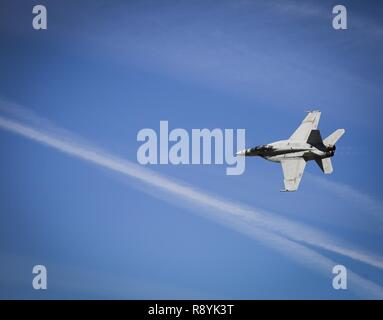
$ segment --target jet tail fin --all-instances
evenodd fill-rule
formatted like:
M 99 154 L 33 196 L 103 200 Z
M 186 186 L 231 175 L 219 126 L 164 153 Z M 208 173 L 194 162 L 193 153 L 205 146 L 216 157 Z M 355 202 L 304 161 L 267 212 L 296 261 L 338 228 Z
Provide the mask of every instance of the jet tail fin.
M 320 131 L 315 129 L 311 131 L 307 140 L 307 143 L 314 146 L 320 150 L 322 150 L 326 149 L 326 147 L 323 143 L 322 137 L 321 136 Z
M 325 139 L 324 139 L 323 143 L 327 146 L 331 145 L 335 145 L 335 144 L 345 132 L 345 130 L 343 129 L 338 129 L 335 131 L 329 136 Z
M 322 159 L 317 159 L 315 160 L 318 165 L 325 174 L 331 174 L 333 172 L 332 161 L 331 163 L 331 158 L 326 158 Z

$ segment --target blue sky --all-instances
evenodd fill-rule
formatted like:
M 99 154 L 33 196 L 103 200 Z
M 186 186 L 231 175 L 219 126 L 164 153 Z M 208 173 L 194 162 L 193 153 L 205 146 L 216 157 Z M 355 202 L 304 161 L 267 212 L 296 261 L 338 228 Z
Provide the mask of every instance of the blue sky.
M 159 129 L 159 120 L 168 120 L 170 128 L 245 128 L 248 147 L 289 137 L 309 109 L 321 109 L 320 129 L 324 137 L 337 128 L 346 128 L 333 160 L 334 174 L 325 177 L 315 164 L 309 162 L 298 193 L 279 193 L 283 183 L 281 166 L 256 158 L 246 159 L 246 172 L 240 176 L 225 176 L 225 165 L 150 166 L 150 171 L 195 188 L 200 192 L 261 211 L 325 233 L 336 242 L 382 260 L 383 220 L 380 182 L 383 178 L 380 164 L 382 137 L 381 124 L 383 26 L 380 21 L 383 7 L 373 2 L 347 1 L 349 30 L 335 31 L 331 25 L 333 1 L 222 1 L 219 7 L 215 1 L 64 1 L 44 1 L 48 11 L 48 30 L 36 31 L 31 28 L 33 1 L 3 1 L 0 5 L 0 95 L 3 106 L 17 104 L 40 119 L 38 127 L 46 130 L 46 124 L 69 131 L 72 140 L 98 147 L 131 162 L 136 162 L 137 132 L 143 128 Z M 241 299 L 274 298 L 319 298 L 340 299 L 372 297 L 350 283 L 347 291 L 334 291 L 331 270 L 322 267 L 320 272 L 301 258 L 293 259 L 285 247 L 268 243 L 258 237 L 264 230 L 255 231 L 255 238 L 235 227 L 235 219 L 225 225 L 207 217 L 204 210 L 187 202 L 183 197 L 158 194 L 153 186 L 142 186 L 131 178 L 68 155 L 5 130 L 0 130 L 0 189 L 0 298 L 212 298 Z M 382 269 L 364 262 L 306 242 L 302 244 L 334 262 L 343 264 L 358 275 L 382 287 Z M 43 263 L 48 269 L 48 290 L 44 292 L 32 290 L 32 266 Z

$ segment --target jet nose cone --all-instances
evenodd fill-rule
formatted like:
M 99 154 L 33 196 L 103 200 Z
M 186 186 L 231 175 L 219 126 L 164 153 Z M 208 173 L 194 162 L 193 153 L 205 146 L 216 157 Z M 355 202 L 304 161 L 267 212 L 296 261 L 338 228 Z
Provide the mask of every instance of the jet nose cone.
M 246 150 L 242 150 L 238 152 L 235 154 L 238 156 L 245 156 L 246 154 Z

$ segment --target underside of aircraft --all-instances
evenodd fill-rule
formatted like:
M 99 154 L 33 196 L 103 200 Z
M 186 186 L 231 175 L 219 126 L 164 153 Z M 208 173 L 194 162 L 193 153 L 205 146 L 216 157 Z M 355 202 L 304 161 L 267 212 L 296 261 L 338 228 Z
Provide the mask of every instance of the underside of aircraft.
M 259 156 L 274 162 L 280 162 L 282 166 L 284 178 L 284 183 L 285 189 L 281 191 L 295 191 L 298 189 L 307 161 L 314 160 L 325 174 L 331 174 L 333 170 L 331 159 L 334 156 L 336 148 L 335 144 L 346 131 L 343 129 L 338 129 L 323 140 L 318 127 L 321 111 L 310 111 L 300 125 L 290 137 L 289 139 L 275 142 L 268 144 L 255 147 L 238 152 L 237 155 L 244 156 Z

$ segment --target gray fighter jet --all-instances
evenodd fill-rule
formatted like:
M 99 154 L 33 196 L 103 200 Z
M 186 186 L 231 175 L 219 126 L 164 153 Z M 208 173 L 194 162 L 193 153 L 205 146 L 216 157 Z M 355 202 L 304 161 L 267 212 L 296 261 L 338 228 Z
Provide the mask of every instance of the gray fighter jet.
M 280 191 L 296 191 L 301 180 L 307 161 L 314 160 L 325 174 L 330 174 L 333 170 L 332 164 L 330 159 L 334 154 L 336 149 L 335 144 L 341 136 L 345 133 L 345 129 L 339 129 L 323 140 L 319 130 L 317 129 L 321 113 L 320 111 L 310 111 L 301 124 L 295 131 L 289 139 L 258 146 L 237 152 L 238 156 L 259 156 L 265 159 L 275 162 L 280 162 L 282 166 L 284 178 L 284 183 L 285 189 Z

